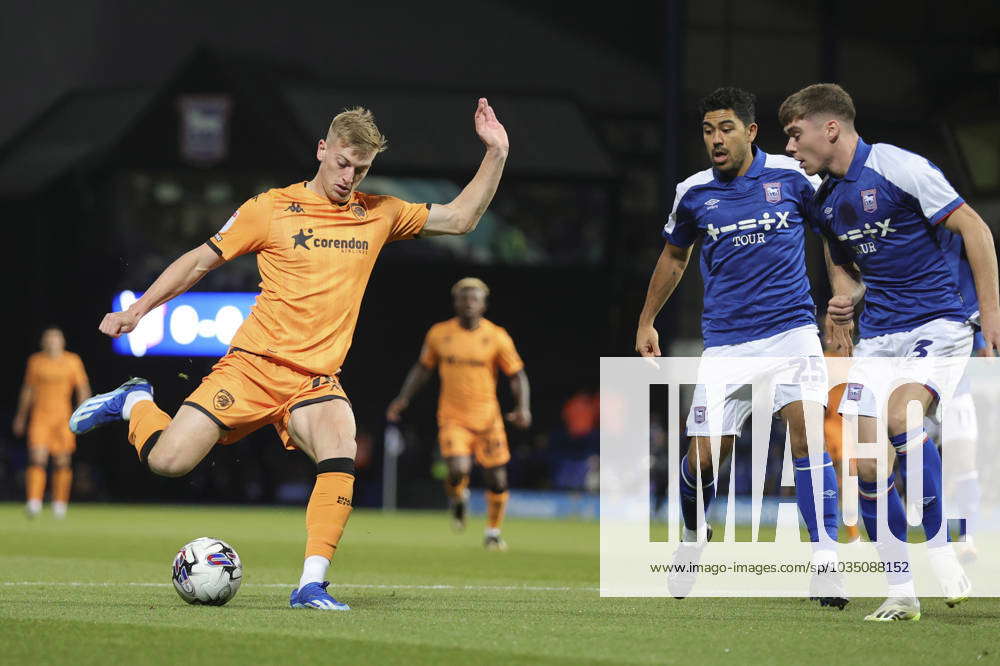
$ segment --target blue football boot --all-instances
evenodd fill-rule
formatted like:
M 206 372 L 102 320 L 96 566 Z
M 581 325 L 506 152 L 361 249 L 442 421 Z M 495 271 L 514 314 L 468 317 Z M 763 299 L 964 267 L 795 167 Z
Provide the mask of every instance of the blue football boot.
M 116 421 L 122 420 L 122 414 L 125 398 L 129 393 L 139 390 L 149 392 L 152 396 L 153 388 L 147 379 L 133 377 L 116 389 L 110 392 L 96 395 L 82 402 L 71 415 L 69 423 L 70 430 L 77 435 L 83 434 L 100 426 Z
M 325 610 L 347 611 L 351 608 L 345 603 L 339 602 L 326 592 L 329 582 L 321 583 L 308 583 L 300 589 L 293 590 L 290 596 L 289 603 L 292 608 L 307 608 Z

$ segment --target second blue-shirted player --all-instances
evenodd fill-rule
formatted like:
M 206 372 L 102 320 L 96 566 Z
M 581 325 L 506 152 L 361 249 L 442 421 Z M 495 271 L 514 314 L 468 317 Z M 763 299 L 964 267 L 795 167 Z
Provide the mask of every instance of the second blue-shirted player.
M 864 309 L 860 319 L 860 338 L 853 357 L 893 359 L 890 373 L 880 371 L 888 366 L 862 362 L 854 365 L 840 412 L 857 414 L 860 441 L 876 442 L 876 420 L 881 404 L 887 402 L 887 428 L 893 451 L 901 458 L 918 447 L 923 453 L 923 525 L 928 543 L 928 556 L 950 607 L 969 597 L 971 586 L 942 530 L 941 461 L 934 443 L 921 425 L 908 433 L 906 407 L 912 400 L 921 403 L 925 416 L 941 396 L 951 397 L 971 348 L 975 327 L 980 325 L 988 351 L 1000 346 L 1000 310 L 997 281 L 997 263 L 992 236 L 985 222 L 963 201 L 938 168 L 922 157 L 888 144 L 866 144 L 854 128 L 855 109 L 850 95 L 836 84 L 815 84 L 793 94 L 780 106 L 779 120 L 789 138 L 786 150 L 809 174 L 827 174 L 810 207 L 809 218 L 824 234 L 833 291 L 828 310 L 834 322 L 851 325 L 855 306 L 864 298 Z M 866 620 L 918 620 L 921 614 L 910 573 L 893 569 L 892 562 L 907 561 L 905 511 L 890 474 L 886 487 L 889 529 L 898 539 L 877 539 L 877 468 L 874 460 L 858 460 L 860 507 L 866 528 L 888 566 L 889 598 Z M 909 382 L 888 392 L 895 378 Z M 933 363 L 912 362 L 910 358 L 929 358 Z

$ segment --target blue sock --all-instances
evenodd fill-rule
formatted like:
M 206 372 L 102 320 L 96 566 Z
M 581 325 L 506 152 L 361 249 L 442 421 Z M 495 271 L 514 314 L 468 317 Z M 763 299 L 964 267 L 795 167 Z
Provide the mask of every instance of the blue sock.
M 819 542 L 819 535 L 814 504 L 814 495 L 810 461 L 808 457 L 793 459 L 797 502 L 800 513 L 804 520 L 812 542 Z M 823 483 L 822 504 L 824 529 L 832 541 L 837 541 L 839 523 L 837 483 L 836 474 L 832 460 L 828 453 L 824 452 L 822 473 Z
M 877 482 L 869 482 L 859 479 L 858 483 L 859 491 L 859 507 L 869 538 L 873 542 L 878 542 L 877 529 L 878 524 L 877 515 L 877 498 L 876 494 Z M 905 509 L 894 483 L 894 475 L 890 474 L 886 483 L 887 491 L 886 503 L 888 513 L 887 520 L 890 532 L 902 541 L 906 542 L 907 528 Z
M 680 486 L 682 514 L 687 528 L 694 531 L 698 529 L 697 510 L 697 492 L 698 486 L 696 477 L 692 476 L 688 468 L 688 458 L 686 454 L 682 459 L 680 464 L 681 470 L 681 482 Z M 704 510 L 706 515 L 712 498 L 714 494 L 714 478 L 702 485 L 701 491 Z
M 896 450 L 900 469 L 909 496 L 909 486 L 907 482 L 907 461 L 908 447 L 922 445 L 923 459 L 923 493 L 922 502 L 923 508 L 922 523 L 927 541 L 931 541 L 940 531 L 942 523 L 942 505 L 941 498 L 942 476 L 942 462 L 935 442 L 922 430 L 891 436 L 890 442 Z
M 962 477 L 955 482 L 953 494 L 958 514 L 964 516 L 964 520 L 960 521 L 959 535 L 964 536 L 975 531 L 975 523 L 977 518 L 981 493 L 978 477 L 978 473 L 974 471 Z

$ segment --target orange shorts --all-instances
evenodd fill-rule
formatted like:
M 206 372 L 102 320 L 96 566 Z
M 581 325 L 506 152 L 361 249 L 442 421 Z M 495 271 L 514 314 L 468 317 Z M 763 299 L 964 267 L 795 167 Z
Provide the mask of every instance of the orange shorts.
M 452 422 L 440 423 L 439 428 L 439 443 L 442 456 L 446 457 L 475 455 L 476 463 L 485 468 L 490 468 L 506 464 L 511 459 L 506 434 L 502 420 L 498 419 L 492 427 L 479 431 L 468 428 L 460 424 Z
M 29 423 L 28 432 L 28 448 L 47 450 L 50 455 L 57 455 L 72 454 L 76 449 L 76 437 L 69 429 L 68 422 L 70 417 L 60 418 L 53 418 L 49 416 L 43 416 L 38 418 L 32 418 Z
M 219 444 L 232 444 L 254 431 L 268 424 L 273 424 L 286 449 L 294 449 L 287 428 L 293 410 L 312 404 L 339 399 L 350 402 L 336 377 L 311 375 L 279 363 L 272 359 L 233 348 L 213 366 L 212 371 L 183 404 L 193 407 L 206 414 L 225 431 Z

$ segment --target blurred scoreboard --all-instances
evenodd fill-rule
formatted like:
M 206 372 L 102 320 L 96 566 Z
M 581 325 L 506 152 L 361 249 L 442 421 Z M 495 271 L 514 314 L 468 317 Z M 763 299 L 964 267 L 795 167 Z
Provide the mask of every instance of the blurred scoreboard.
M 113 340 L 113 348 L 116 353 L 128 356 L 210 356 L 219 357 L 225 354 L 236 331 L 248 315 L 257 295 L 257 292 L 190 292 L 181 295 L 151 311 L 143 318 L 133 332 Z M 113 298 L 112 312 L 126 310 L 143 294 L 124 290 Z

